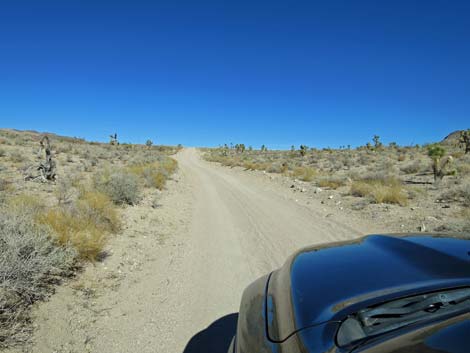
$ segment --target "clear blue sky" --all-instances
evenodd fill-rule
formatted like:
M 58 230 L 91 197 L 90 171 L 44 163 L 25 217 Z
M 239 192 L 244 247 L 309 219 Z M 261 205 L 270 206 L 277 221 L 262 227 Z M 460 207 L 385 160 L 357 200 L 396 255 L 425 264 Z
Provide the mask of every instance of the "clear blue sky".
M 109 133 L 117 132 L 122 142 L 144 142 L 148 137 L 156 143 L 194 145 L 213 145 L 242 142 L 247 145 L 285 148 L 302 143 L 317 147 L 364 144 L 376 133 L 386 142 L 395 141 L 401 144 L 420 143 L 439 140 L 454 129 L 470 128 L 470 1 L 431 0 L 351 1 L 274 1 L 203 1 L 147 1 L 1 0 L 0 5 L 0 127 L 48 131 L 95 140 L 107 140 Z

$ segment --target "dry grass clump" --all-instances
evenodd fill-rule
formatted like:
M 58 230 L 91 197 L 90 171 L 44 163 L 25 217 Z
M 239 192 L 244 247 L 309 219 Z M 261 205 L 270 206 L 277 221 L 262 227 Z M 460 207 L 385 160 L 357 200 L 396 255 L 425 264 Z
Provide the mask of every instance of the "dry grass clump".
M 369 197 L 376 203 L 381 203 L 398 204 L 402 206 L 407 206 L 408 200 L 401 183 L 398 179 L 390 177 L 391 178 L 366 179 L 354 181 L 351 185 L 350 194 L 354 196 L 365 197 Z
M 138 178 L 135 174 L 125 171 L 115 169 L 111 171 L 109 170 L 98 173 L 94 176 L 94 185 L 97 190 L 109 196 L 112 201 L 116 204 L 126 204 L 133 205 L 137 204 L 141 197 L 141 192 Z
M 310 167 L 306 167 L 298 166 L 300 167 L 295 167 L 292 172 L 292 176 L 299 179 L 303 181 L 309 182 L 313 180 L 317 173 L 316 170 Z
M 460 202 L 464 206 L 470 207 L 470 180 L 465 180 L 462 185 L 457 185 L 453 187 L 447 189 L 441 192 L 439 198 L 443 200 Z
M 85 191 L 74 204 L 68 207 L 57 207 L 49 210 L 38 216 L 39 222 L 49 226 L 54 232 L 54 237 L 59 244 L 71 246 L 77 250 L 80 258 L 92 261 L 96 260 L 102 252 L 109 234 L 116 232 L 119 228 L 120 224 L 117 211 L 112 202 L 107 195 L 96 191 Z
M 170 177 L 177 169 L 177 162 L 173 159 L 169 158 L 165 158 L 161 161 L 149 163 L 137 164 L 129 167 L 127 170 L 131 173 L 139 177 L 144 183 L 145 187 L 154 187 L 161 190 L 163 189 L 167 181 Z
M 10 190 L 12 187 L 12 183 L 6 180 L 7 179 L 0 178 L 0 192 L 4 192 Z
M 26 161 L 25 155 L 20 152 L 21 151 L 14 150 L 10 152 L 9 157 L 10 161 L 11 161 L 15 163 L 21 163 Z
M 26 308 L 36 300 L 46 297 L 51 290 L 51 285 L 61 277 L 69 274 L 75 262 L 76 254 L 75 250 L 68 246 L 57 246 L 48 227 L 37 224 L 34 220 L 34 209 L 13 209 L 6 207 L 0 210 L 0 345 L 0 349 L 12 345 L 27 341 L 29 330 L 26 325 L 29 321 L 29 316 Z
M 245 169 L 246 170 L 267 170 L 271 167 L 270 163 L 252 162 L 246 162 L 242 165 Z
M 346 184 L 346 180 L 343 178 L 332 176 L 328 176 L 330 177 L 324 177 L 319 179 L 318 182 L 318 186 L 332 189 L 336 189 Z
M 400 167 L 400 169 L 403 173 L 408 174 L 414 174 L 419 172 L 423 170 L 423 164 L 421 160 L 416 159 L 416 160 L 410 162 Z

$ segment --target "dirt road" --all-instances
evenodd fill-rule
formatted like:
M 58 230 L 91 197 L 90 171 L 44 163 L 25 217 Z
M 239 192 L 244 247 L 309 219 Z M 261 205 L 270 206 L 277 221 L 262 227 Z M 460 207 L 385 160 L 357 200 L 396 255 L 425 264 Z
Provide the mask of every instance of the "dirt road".
M 50 301 L 39 305 L 35 311 L 36 330 L 33 347 L 28 348 L 35 352 L 160 352 L 165 353 L 224 352 L 236 323 L 238 307 L 243 289 L 253 280 L 281 265 L 290 254 L 300 247 L 314 243 L 334 241 L 355 237 L 364 232 L 364 228 L 336 217 L 329 217 L 313 204 L 308 207 L 292 197 L 289 190 L 281 191 L 278 186 L 244 172 L 221 167 L 202 160 L 196 149 L 185 149 L 176 156 L 180 166 L 178 174 L 161 197 L 159 207 L 151 208 L 150 194 L 141 205 L 126 209 L 123 218 L 126 225 L 124 233 L 110 242 L 110 257 L 95 266 L 91 266 L 76 281 L 60 288 Z

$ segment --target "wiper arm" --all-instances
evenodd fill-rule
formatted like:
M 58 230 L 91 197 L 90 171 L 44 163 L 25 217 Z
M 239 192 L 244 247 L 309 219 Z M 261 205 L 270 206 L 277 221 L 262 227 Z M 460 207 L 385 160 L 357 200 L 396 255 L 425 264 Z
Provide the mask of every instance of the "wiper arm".
M 453 292 L 441 293 L 429 295 L 424 295 L 417 297 L 407 298 L 386 304 L 383 305 L 374 309 L 367 309 L 357 313 L 359 318 L 360 318 L 364 325 L 375 324 L 376 319 L 380 318 L 384 319 L 389 318 L 398 318 L 420 312 L 434 312 L 443 306 L 458 304 L 470 299 L 470 289 Z M 372 319 L 373 323 L 369 323 Z
M 366 308 L 355 313 L 349 316 L 341 325 L 337 335 L 338 345 L 343 346 L 355 342 L 359 343 L 367 340 L 372 337 L 416 323 L 428 319 L 434 319 L 448 315 L 456 314 L 460 312 L 470 311 L 470 288 L 460 288 L 399 299 L 373 307 Z

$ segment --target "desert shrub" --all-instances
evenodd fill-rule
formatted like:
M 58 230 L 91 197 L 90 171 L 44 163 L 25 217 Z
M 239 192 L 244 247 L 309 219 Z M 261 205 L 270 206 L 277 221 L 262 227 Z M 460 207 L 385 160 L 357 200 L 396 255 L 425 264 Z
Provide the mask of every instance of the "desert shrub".
M 19 194 L 9 198 L 7 204 L 9 210 L 13 213 L 30 215 L 33 219 L 45 209 L 43 202 L 38 198 L 31 195 L 23 194 Z
M 416 160 L 410 162 L 400 167 L 400 169 L 403 173 L 408 174 L 414 174 L 420 172 L 423 168 L 422 162 L 420 160 L 416 159 Z
M 128 168 L 128 171 L 142 179 L 146 187 L 154 187 L 161 190 L 163 189 L 165 185 L 167 180 L 176 169 L 177 167 L 177 163 L 174 159 L 167 158 L 163 160 L 164 161 L 142 164 L 137 164 L 132 166 Z
M 59 204 L 62 204 L 67 203 L 70 201 L 73 194 L 72 184 L 72 180 L 68 178 L 64 177 L 65 178 L 59 178 L 55 188 L 54 193 L 57 198 Z
M 292 176 L 301 180 L 306 181 L 308 182 L 313 180 L 316 174 L 316 170 L 312 168 L 308 167 L 303 167 L 299 166 L 301 167 L 295 167 L 292 173 Z
M 93 191 L 84 191 L 74 204 L 68 207 L 59 207 L 48 210 L 38 217 L 39 222 L 49 226 L 54 232 L 55 238 L 59 244 L 72 246 L 78 253 L 80 258 L 92 261 L 97 259 L 102 252 L 109 234 L 115 232 L 119 229 L 120 224 L 117 212 L 109 197 L 99 192 Z
M 136 175 L 126 171 L 115 170 L 111 171 L 106 170 L 105 172 L 99 173 L 94 176 L 94 185 L 97 190 L 109 196 L 114 203 L 119 204 L 126 204 L 135 205 L 140 199 L 140 190 L 139 181 Z
M 470 158 L 468 158 L 469 156 L 467 155 L 466 157 L 460 158 L 456 164 L 456 169 L 458 174 L 461 175 L 465 176 L 470 175 Z
M 319 179 L 318 180 L 318 185 L 321 187 L 325 187 L 333 189 L 336 189 L 344 185 L 345 185 L 345 179 L 338 177 L 330 176 L 328 177 L 323 177 Z
M 23 341 L 27 339 L 27 331 L 24 325 L 28 323 L 28 315 L 26 308 L 35 301 L 46 297 L 51 289 L 50 285 L 62 276 L 69 274 L 75 262 L 76 252 L 68 246 L 59 246 L 53 241 L 49 228 L 38 224 L 34 220 L 30 212 L 14 212 L 9 208 L 0 210 L 0 340 L 0 348 Z
M 167 172 L 168 176 L 172 174 L 176 171 L 177 167 L 177 161 L 171 158 L 165 158 L 165 159 L 162 163 L 162 165 L 163 169 Z
M 405 161 L 406 159 L 406 155 L 404 154 L 399 154 L 397 158 L 398 161 L 401 162 Z
M 15 163 L 20 163 L 26 161 L 26 159 L 22 153 L 19 151 L 15 150 L 10 152 L 9 157 L 10 160 Z
M 245 162 L 242 163 L 244 164 L 240 165 L 246 169 L 244 170 L 264 170 L 266 171 L 270 169 L 271 167 L 271 163 L 267 162 L 253 161 L 247 161 Z
M 0 149 L 0 157 L 5 157 L 6 156 L 6 152 L 5 149 L 1 148 Z
M 443 191 L 441 193 L 439 196 L 440 199 L 450 201 L 454 201 L 461 202 L 465 206 L 470 207 L 470 181 L 465 181 L 463 184 L 454 186 Z
M 371 198 L 371 200 L 377 203 L 381 203 L 398 204 L 403 206 L 407 204 L 408 199 L 399 180 L 392 178 L 386 179 L 369 179 L 357 180 L 352 183 L 350 191 L 350 194 L 354 196 L 367 197 Z
M 0 178 L 0 192 L 4 192 L 8 190 L 11 187 L 11 183 L 10 183 L 6 180 L 2 178 Z
M 151 176 L 151 185 L 155 187 L 160 190 L 162 190 L 164 187 L 166 183 L 167 178 L 162 172 L 158 171 L 156 173 Z
M 273 163 L 272 165 L 271 163 L 267 169 L 267 172 L 272 173 L 282 173 L 284 169 L 283 170 L 283 165 L 282 165 L 278 163 Z

